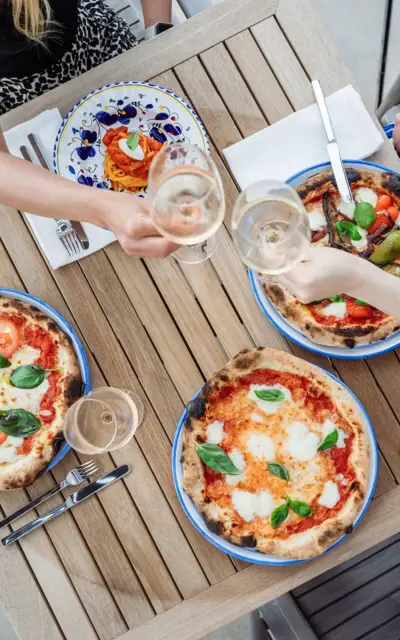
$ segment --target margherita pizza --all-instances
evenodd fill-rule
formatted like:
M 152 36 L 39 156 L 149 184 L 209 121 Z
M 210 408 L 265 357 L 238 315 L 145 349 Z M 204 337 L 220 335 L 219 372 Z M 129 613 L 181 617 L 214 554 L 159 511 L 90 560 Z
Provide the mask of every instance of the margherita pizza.
M 31 484 L 55 456 L 63 443 L 63 420 L 66 410 L 82 393 L 80 371 L 75 353 L 69 337 L 59 328 L 57 324 L 38 309 L 20 301 L 0 296 L 0 489 L 13 489 Z
M 260 348 L 241 352 L 207 383 L 196 400 L 188 404 L 189 415 L 184 428 L 182 456 L 184 488 L 202 514 L 209 528 L 234 544 L 284 557 L 302 559 L 314 556 L 324 551 L 345 533 L 349 533 L 364 501 L 368 482 L 369 462 L 369 441 L 363 425 L 364 418 L 358 405 L 347 391 L 318 368 L 284 352 Z
M 400 197 L 400 177 L 389 173 L 346 170 L 355 203 L 347 204 L 342 201 L 332 172 L 321 173 L 311 178 L 297 189 L 306 208 L 312 233 L 312 243 L 316 246 L 327 245 L 356 254 L 396 276 L 400 276 L 400 219 L 399 215 Z M 302 333 L 317 343 L 351 348 L 359 344 L 377 341 L 386 337 L 400 327 L 400 322 L 361 300 L 355 299 L 340 292 L 332 292 L 331 298 L 304 305 L 287 291 L 276 284 L 272 284 L 265 278 L 264 289 L 280 313 L 291 323 L 299 327 Z

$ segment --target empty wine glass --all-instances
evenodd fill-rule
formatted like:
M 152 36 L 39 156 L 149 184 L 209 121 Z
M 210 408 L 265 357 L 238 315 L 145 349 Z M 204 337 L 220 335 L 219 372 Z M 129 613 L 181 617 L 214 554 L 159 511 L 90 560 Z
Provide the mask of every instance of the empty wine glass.
M 223 221 L 225 209 L 224 191 L 219 173 L 211 157 L 197 146 L 184 143 L 176 143 L 168 146 L 158 153 L 150 166 L 148 191 L 151 209 L 151 217 L 158 231 L 165 237 L 173 242 L 184 245 L 172 254 L 180 261 L 190 263 L 199 263 L 209 258 L 215 251 L 218 245 L 217 232 Z

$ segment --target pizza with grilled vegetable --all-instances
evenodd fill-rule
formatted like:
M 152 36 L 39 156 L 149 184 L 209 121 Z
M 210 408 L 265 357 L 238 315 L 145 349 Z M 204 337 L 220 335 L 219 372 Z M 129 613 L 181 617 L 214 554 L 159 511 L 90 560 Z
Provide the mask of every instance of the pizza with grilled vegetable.
M 14 489 L 31 484 L 55 456 L 63 443 L 63 421 L 66 410 L 82 394 L 80 370 L 71 340 L 56 323 L 35 307 L 0 295 L 0 489 Z
M 384 172 L 370 172 L 362 170 L 346 169 L 353 196 L 354 203 L 348 204 L 342 201 L 332 172 L 321 173 L 312 177 L 297 189 L 306 209 L 312 233 L 312 244 L 316 246 L 327 245 L 355 254 L 398 277 L 400 276 L 400 219 L 399 215 L 400 197 L 400 176 Z M 263 285 L 267 294 L 280 313 L 291 323 L 297 326 L 301 332 L 316 343 L 352 348 L 359 344 L 374 342 L 384 338 L 400 328 L 400 322 L 364 301 L 333 291 L 330 298 L 307 304 L 301 303 L 285 289 L 276 284 L 272 284 L 265 278 Z
M 206 384 L 197 398 L 187 406 L 188 416 L 184 428 L 182 455 L 184 488 L 202 514 L 209 529 L 236 545 L 287 558 L 303 559 L 320 554 L 345 533 L 349 533 L 364 501 L 367 489 L 369 469 L 369 442 L 365 427 L 365 419 L 354 397 L 338 383 L 319 368 L 286 353 L 266 348 L 241 351 Z

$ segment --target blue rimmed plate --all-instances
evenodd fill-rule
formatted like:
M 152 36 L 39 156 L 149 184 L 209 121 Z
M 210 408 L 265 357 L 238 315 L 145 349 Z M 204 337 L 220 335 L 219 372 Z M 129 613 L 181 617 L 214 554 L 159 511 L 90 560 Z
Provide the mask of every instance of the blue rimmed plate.
M 190 498 L 183 489 L 183 466 L 181 462 L 184 425 L 189 413 L 185 410 L 181 417 L 174 437 L 172 457 L 172 469 L 175 488 L 181 505 L 186 515 L 194 526 L 201 534 L 206 539 L 220 550 L 236 558 L 255 564 L 282 566 L 301 563 L 313 559 L 297 560 L 292 560 L 269 554 L 264 554 L 251 549 L 236 546 L 210 531 L 204 522 L 203 518 Z M 351 390 L 333 375 L 317 366 L 312 365 L 325 375 L 330 377 L 348 393 L 358 406 L 359 412 L 357 418 L 362 424 L 367 435 L 370 447 L 370 455 L 369 478 L 365 498 L 361 509 L 354 523 L 353 528 L 357 526 L 365 514 L 374 494 L 378 473 L 378 447 L 374 431 L 366 410 Z M 330 551 L 343 541 L 348 535 L 344 535 L 323 553 Z M 198 392 L 193 399 L 197 398 Z
M 155 84 L 144 82 L 129 81 L 107 85 L 85 96 L 75 105 L 64 119 L 57 134 L 53 155 L 53 168 L 55 173 L 90 186 L 100 188 L 111 188 L 109 180 L 103 177 L 105 150 L 102 139 L 107 130 L 111 127 L 127 126 L 129 130 L 139 130 L 163 143 L 187 142 L 198 146 L 208 152 L 210 151 L 208 138 L 201 120 L 192 107 L 171 91 Z
M 32 305 L 37 308 L 50 318 L 68 335 L 72 342 L 78 361 L 81 373 L 82 381 L 82 393 L 88 393 L 91 387 L 89 365 L 84 349 L 76 333 L 70 324 L 66 321 L 64 317 L 48 304 L 37 298 L 24 292 L 6 288 L 0 288 L 0 295 L 10 297 L 8 298 L 19 300 L 27 304 Z M 68 453 L 70 447 L 66 442 L 55 458 L 52 460 L 47 469 L 48 471 L 57 464 Z
M 293 342 L 315 353 L 340 359 L 356 359 L 367 358 L 383 354 L 400 346 L 400 330 L 377 342 L 359 345 L 352 348 L 340 347 L 318 344 L 302 334 L 298 327 L 290 323 L 280 314 L 263 289 L 259 276 L 255 271 L 249 269 L 249 277 L 253 292 L 262 310 L 273 325 L 284 335 Z M 295 189 L 317 173 L 331 170 L 331 165 L 327 162 L 309 168 L 291 177 L 287 182 Z M 396 172 L 381 165 L 364 161 L 344 161 L 345 167 L 377 173 L 386 172 L 395 174 Z

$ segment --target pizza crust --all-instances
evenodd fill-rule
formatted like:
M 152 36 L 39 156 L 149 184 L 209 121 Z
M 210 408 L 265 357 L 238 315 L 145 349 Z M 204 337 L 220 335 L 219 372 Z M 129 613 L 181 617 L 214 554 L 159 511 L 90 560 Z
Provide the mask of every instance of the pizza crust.
M 343 328 L 337 327 L 329 327 L 319 324 L 306 306 L 299 301 L 286 289 L 277 284 L 270 284 L 264 280 L 263 285 L 264 290 L 278 311 L 288 322 L 296 327 L 307 337 L 315 343 L 332 346 L 352 348 L 357 344 L 364 344 L 381 340 L 387 337 L 400 328 L 400 321 L 390 316 L 384 317 L 379 326 L 367 325 Z
M 32 484 L 39 475 L 46 470 L 49 463 L 53 460 L 65 443 L 63 432 L 64 416 L 69 407 L 82 395 L 83 391 L 81 372 L 75 351 L 71 340 L 54 321 L 44 314 L 36 307 L 25 303 L 21 301 L 0 296 L 0 311 L 12 314 L 24 314 L 45 329 L 58 347 L 58 360 L 63 369 L 64 374 L 61 380 L 61 392 L 54 404 L 56 411 L 56 417 L 50 424 L 42 426 L 34 440 L 32 450 L 24 458 L 12 464 L 0 463 L 0 490 L 16 489 Z M 51 433 L 55 435 L 49 443 L 48 435 Z
M 195 402 L 206 403 L 209 396 L 231 379 L 245 375 L 257 369 L 266 368 L 306 376 L 322 391 L 329 395 L 351 427 L 355 436 L 350 460 L 355 470 L 357 480 L 353 492 L 340 513 L 307 531 L 292 536 L 287 540 L 276 537 L 269 539 L 235 535 L 215 513 L 215 505 L 207 503 L 205 499 L 203 466 L 196 452 L 195 435 L 203 432 L 204 425 L 201 419 L 188 416 L 184 428 L 182 448 L 183 478 L 183 487 L 201 513 L 209 529 L 235 545 L 249 547 L 258 551 L 292 559 L 304 559 L 318 555 L 328 548 L 343 535 L 352 531 L 353 524 L 362 506 L 368 486 L 369 466 L 369 443 L 364 415 L 354 397 L 321 369 L 288 353 L 272 349 L 259 347 L 253 350 L 245 349 L 238 354 L 204 386 Z

